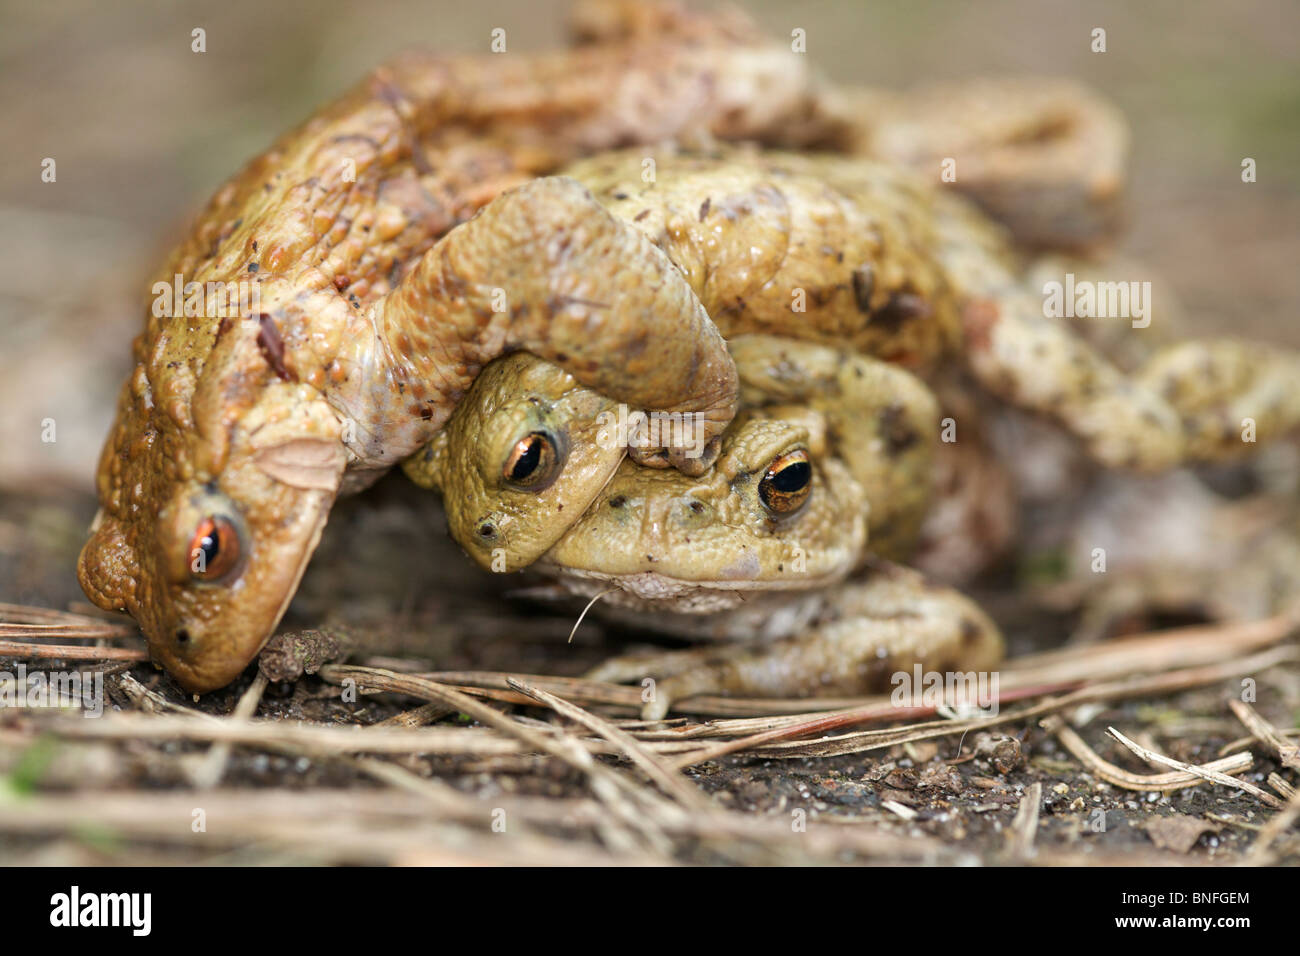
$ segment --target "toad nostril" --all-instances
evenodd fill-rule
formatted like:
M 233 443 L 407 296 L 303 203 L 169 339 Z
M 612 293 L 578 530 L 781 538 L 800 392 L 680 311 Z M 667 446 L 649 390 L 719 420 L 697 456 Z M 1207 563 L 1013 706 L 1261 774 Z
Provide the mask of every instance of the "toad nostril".
M 689 505 L 690 510 L 695 514 L 703 514 L 705 510 L 705 505 L 701 502 L 697 500 L 692 500 Z
M 617 495 L 609 500 L 610 507 L 616 509 L 624 507 L 626 503 L 626 498 L 622 495 Z
M 187 629 L 183 628 L 177 630 L 175 637 L 177 644 L 183 646 L 187 646 L 191 641 L 191 636 Z
M 489 522 L 484 522 L 477 527 L 477 532 L 480 537 L 487 539 L 495 538 L 497 533 L 495 526 Z

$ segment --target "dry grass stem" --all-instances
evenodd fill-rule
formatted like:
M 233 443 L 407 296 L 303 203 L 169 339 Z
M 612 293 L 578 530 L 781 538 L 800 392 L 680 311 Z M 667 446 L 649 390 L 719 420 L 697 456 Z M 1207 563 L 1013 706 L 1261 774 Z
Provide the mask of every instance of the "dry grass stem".
M 1064 747 L 1084 765 L 1086 769 L 1115 786 L 1130 790 L 1149 792 L 1168 792 L 1204 783 L 1205 777 L 1188 771 L 1156 774 L 1138 774 L 1127 771 L 1103 759 L 1076 733 L 1058 717 L 1052 717 L 1042 722 L 1045 729 L 1056 735 Z M 1254 764 L 1250 754 L 1237 754 L 1214 761 L 1201 767 L 1217 774 L 1228 775 L 1247 772 Z M 1240 782 L 1233 781 L 1234 786 Z
M 1207 765 L 1197 766 L 1180 761 L 1154 751 L 1147 750 L 1125 736 L 1113 727 L 1108 727 L 1108 732 L 1111 736 L 1143 759 L 1171 767 L 1202 778 L 1205 780 L 1243 790 L 1255 796 L 1267 805 L 1280 810 L 1284 805 L 1280 800 L 1263 790 L 1245 781 L 1236 780 L 1226 774 Z
M 1173 694 L 1300 661 L 1295 645 L 1275 646 L 1294 629 L 1290 618 L 1169 631 L 1020 658 L 1002 668 L 996 712 L 950 719 L 931 706 L 895 706 L 888 696 L 789 700 L 696 697 L 680 709 L 715 719 L 640 720 L 640 688 L 567 678 L 494 671 L 436 671 L 393 657 L 393 668 L 335 663 L 321 667 L 319 680 L 356 691 L 329 696 L 308 688 L 302 698 L 343 722 L 258 718 L 274 697 L 260 671 L 224 717 L 177 697 L 167 680 L 143 684 L 128 669 L 146 653 L 133 647 L 93 647 L 52 641 L 124 638 L 134 630 L 78 615 L 0 605 L 0 617 L 32 642 L 1 631 L 0 652 L 24 659 L 102 661 L 113 700 L 129 708 L 93 720 L 41 707 L 13 708 L 0 728 L 0 754 L 29 747 L 40 738 L 64 742 L 69 760 L 119 751 L 131 765 L 165 770 L 184 790 L 119 794 L 101 789 L 0 803 L 0 832 L 74 839 L 91 822 L 117 839 L 219 854 L 215 860 L 239 861 L 253 846 L 255 859 L 315 863 L 657 864 L 678 861 L 686 845 L 716 861 L 775 865 L 847 858 L 919 863 L 976 862 L 970 854 L 919 832 L 927 818 L 906 795 L 887 789 L 868 811 L 809 815 L 801 828 L 778 810 L 765 816 L 733 809 L 700 788 L 691 769 L 737 757 L 813 760 L 903 747 L 918 766 L 953 768 L 976 758 L 976 732 L 1029 726 L 1039 719 L 1088 772 L 1122 789 L 1167 792 L 1210 781 L 1239 790 L 1281 811 L 1261 827 L 1252 861 L 1274 861 L 1290 845 L 1284 837 L 1299 814 L 1293 785 L 1277 773 L 1267 783 L 1282 799 L 1235 778 L 1253 765 L 1256 746 L 1296 770 L 1296 731 L 1274 727 L 1250 706 L 1233 700 L 1231 710 L 1251 735 L 1227 746 L 1223 758 L 1193 766 L 1162 755 L 1148 731 L 1115 739 L 1167 773 L 1133 773 L 1101 759 L 1061 717 L 1062 713 Z M 283 757 L 345 779 L 373 781 L 380 789 L 286 789 L 222 785 L 252 756 L 249 751 Z M 1008 858 L 1043 865 L 1100 864 L 1108 849 L 1086 856 L 1043 842 L 1040 818 L 1042 781 L 1028 785 L 1006 830 Z M 540 796 L 495 787 L 468 793 L 441 776 L 535 779 L 559 769 L 581 781 L 582 796 Z M 984 766 L 965 781 L 980 794 L 980 814 L 1008 809 L 1007 784 Z M 1228 735 L 1227 715 L 1181 720 L 1179 733 Z M 209 833 L 196 835 L 189 827 L 196 807 L 208 814 Z M 1226 821 L 1242 833 L 1256 827 L 1238 813 Z M 430 724 L 458 712 L 473 721 Z M 954 737 L 955 753 L 928 742 Z
M 1250 730 L 1253 737 L 1263 743 L 1278 756 L 1283 766 L 1293 770 L 1300 770 L 1300 746 L 1285 739 L 1275 727 L 1261 716 L 1248 704 L 1238 699 L 1230 699 L 1228 703 L 1230 708 L 1240 721 Z

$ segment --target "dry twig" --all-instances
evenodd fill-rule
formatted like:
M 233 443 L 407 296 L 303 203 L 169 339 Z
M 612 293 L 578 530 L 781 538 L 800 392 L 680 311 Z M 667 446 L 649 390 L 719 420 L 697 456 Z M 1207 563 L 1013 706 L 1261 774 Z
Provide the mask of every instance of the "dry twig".
M 1113 785 L 1130 790 L 1149 792 L 1168 792 L 1201 784 L 1205 778 L 1189 771 L 1157 774 L 1138 774 L 1127 771 L 1103 759 L 1057 715 L 1042 721 L 1043 728 L 1056 736 L 1067 750 L 1084 764 L 1085 768 Z M 1238 754 L 1203 765 L 1202 769 L 1225 775 L 1247 772 L 1253 765 L 1251 754 Z
M 1267 805 L 1280 810 L 1284 805 L 1277 798 L 1248 782 L 1234 779 L 1226 774 L 1207 765 L 1198 766 L 1179 761 L 1154 751 L 1147 750 L 1112 727 L 1107 727 L 1108 732 L 1111 736 L 1143 759 L 1177 769 L 1196 776 L 1208 781 L 1242 790 L 1255 796 Z

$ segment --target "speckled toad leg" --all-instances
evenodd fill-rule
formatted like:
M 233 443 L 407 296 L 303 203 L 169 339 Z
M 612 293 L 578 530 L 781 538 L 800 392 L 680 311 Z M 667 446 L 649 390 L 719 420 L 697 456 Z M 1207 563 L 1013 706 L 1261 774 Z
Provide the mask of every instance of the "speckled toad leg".
M 1092 91 L 1059 77 L 965 79 L 897 93 L 871 89 L 847 89 L 831 94 L 826 108 L 844 119 L 850 130 L 850 152 L 906 167 L 941 188 L 955 189 L 1008 229 L 1018 245 L 1058 249 L 1095 249 L 1113 239 L 1121 226 L 1129 134 L 1122 114 Z
M 498 356 L 521 349 L 553 362 L 589 386 L 646 410 L 696 414 L 697 435 L 684 436 L 680 447 L 651 449 L 642 462 L 701 472 L 716 453 L 716 438 L 736 412 L 735 369 L 722 339 L 687 283 L 665 255 L 636 230 L 611 215 L 576 181 L 555 177 L 534 181 L 498 197 L 481 214 L 441 239 L 399 286 L 373 308 L 376 341 L 358 340 L 347 368 L 368 369 L 355 377 L 356 390 L 340 387 L 335 397 L 344 412 L 358 420 L 359 457 L 377 457 L 373 443 L 412 448 L 433 437 L 481 369 Z M 378 368 L 372 372 L 366 364 L 378 355 Z
M 1247 454 L 1261 443 L 1280 437 L 1300 427 L 1300 392 L 1290 385 L 1300 376 L 1300 354 L 1263 343 L 1226 340 L 1196 340 L 1129 351 L 1150 356 L 1127 373 L 1087 339 L 1097 330 L 1072 325 L 1060 314 L 1067 276 L 1057 275 L 1058 289 L 1043 282 L 1049 268 L 1020 269 L 1009 249 L 972 208 L 950 196 L 936 194 L 933 206 L 936 252 L 961 305 L 962 355 L 977 381 L 1000 399 L 1055 420 L 1083 442 L 1092 459 L 1107 467 L 1153 472 L 1193 461 L 1227 460 Z M 1079 271 L 1096 295 L 1107 299 L 1105 308 L 1130 321 L 1130 334 L 1163 341 L 1163 333 L 1141 327 L 1153 307 L 1141 286 L 1134 292 L 1126 274 L 1109 283 L 1096 266 L 1087 266 Z M 847 182 L 856 174 L 847 166 Z
M 1289 387 L 1300 367 L 1297 354 L 1267 345 L 1227 342 L 1187 342 L 1154 352 L 1149 362 L 1131 374 L 1120 369 L 1065 318 L 1052 317 L 1046 288 L 1029 286 L 1020 263 L 1005 234 L 961 197 L 919 182 L 915 177 L 868 160 L 719 148 L 708 154 L 658 155 L 655 177 L 644 178 L 639 153 L 602 154 L 571 165 L 564 171 L 587 184 L 609 209 L 646 234 L 678 266 L 725 337 L 763 332 L 850 347 L 912 368 L 925 369 L 954 352 L 990 392 L 1014 404 L 1047 415 L 1084 440 L 1092 456 L 1105 466 L 1155 470 L 1192 460 L 1232 457 L 1253 447 L 1241 438 L 1250 418 L 1258 442 L 1300 425 L 1300 391 Z M 1109 299 L 1113 284 L 1097 287 Z
M 1233 340 L 1191 340 L 1158 348 L 1133 372 L 1125 373 L 1070 326 L 1068 319 L 1045 315 L 1045 291 L 1013 287 L 1014 279 L 997 289 L 988 288 L 994 270 L 986 269 L 967 288 L 987 293 L 970 295 L 963 310 L 967 362 L 978 380 L 992 393 L 1017 406 L 1049 416 L 1081 439 L 1091 456 L 1103 466 L 1153 472 L 1189 462 L 1232 460 L 1300 427 L 1300 391 L 1293 386 L 1300 377 L 1300 354 L 1268 344 Z M 1130 334 L 1141 337 L 1146 330 L 1134 327 Z
M 1059 76 L 965 78 L 901 91 L 878 88 L 831 88 L 822 90 L 805 126 L 821 138 L 818 144 L 911 170 L 924 180 L 961 193 L 1010 230 L 1018 245 L 1059 249 L 1094 249 L 1114 238 L 1121 224 L 1129 135 L 1123 114 L 1092 90 Z M 629 4 L 589 0 L 575 4 L 572 17 L 579 40 L 609 43 L 647 36 L 714 37 L 750 44 L 758 39 L 751 24 L 724 9 L 705 17 L 674 4 Z M 799 139 L 800 123 L 791 117 L 784 126 L 794 141 Z
M 617 659 L 587 674 L 590 679 L 625 682 L 654 678 L 653 690 L 642 710 L 643 719 L 662 719 L 677 701 L 696 695 L 800 697 L 822 694 L 857 694 L 889 691 L 893 674 L 910 674 L 917 663 L 927 672 L 986 671 L 996 665 L 1003 655 L 1003 642 L 997 627 L 974 602 L 957 591 L 928 584 L 918 573 L 882 562 L 851 580 L 826 592 L 824 607 L 812 625 L 796 635 L 759 646 L 740 644 L 695 649 L 652 658 Z

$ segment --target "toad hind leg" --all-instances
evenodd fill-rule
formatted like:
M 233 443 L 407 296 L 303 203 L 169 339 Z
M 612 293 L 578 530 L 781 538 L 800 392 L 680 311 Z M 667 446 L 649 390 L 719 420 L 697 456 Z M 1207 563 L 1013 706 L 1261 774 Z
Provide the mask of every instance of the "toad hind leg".
M 973 601 L 956 591 L 931 585 L 918 573 L 881 562 L 828 594 L 827 610 L 820 621 L 803 632 L 755 648 L 744 644 L 619 659 L 599 668 L 593 673 L 603 679 L 614 677 L 628 681 L 656 678 L 651 697 L 642 710 L 643 719 L 662 719 L 676 701 L 700 694 L 783 697 L 880 692 L 890 689 L 894 674 L 910 673 L 917 663 L 927 671 L 984 671 L 1002 658 L 1003 641 L 998 628 Z
M 974 375 L 993 393 L 1015 405 L 1052 417 L 1084 442 L 1092 458 L 1104 466 L 1151 472 L 1191 462 L 1231 460 L 1300 427 L 1300 393 L 1292 385 L 1300 376 L 1300 354 L 1267 344 L 1232 340 L 1191 340 L 1156 350 L 1133 374 L 1126 374 L 1066 326 L 1066 320 L 1044 317 L 1042 298 L 1024 291 L 993 299 L 973 298 L 962 315 L 967 337 L 967 357 Z

